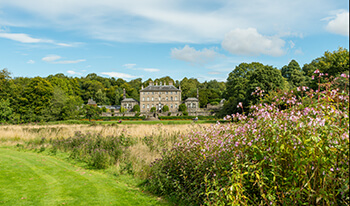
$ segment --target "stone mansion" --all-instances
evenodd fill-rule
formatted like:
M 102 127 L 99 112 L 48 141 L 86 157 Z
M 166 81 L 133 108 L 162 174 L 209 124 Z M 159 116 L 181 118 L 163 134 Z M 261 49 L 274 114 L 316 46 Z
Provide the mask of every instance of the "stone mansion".
M 150 112 L 151 108 L 155 107 L 157 112 L 160 112 L 166 104 L 169 108 L 169 112 L 177 112 L 180 104 L 185 103 L 187 107 L 187 112 L 194 112 L 199 111 L 198 90 L 197 91 L 197 98 L 188 98 L 183 102 L 181 98 L 181 86 L 178 88 L 175 87 L 172 82 L 169 82 L 169 85 L 164 84 L 161 82 L 154 85 L 153 81 L 148 84 L 150 85 L 145 88 L 142 87 L 140 91 L 140 102 L 134 99 L 129 98 L 125 98 L 125 91 L 124 96 L 121 105 L 129 111 L 131 111 L 135 104 L 139 104 L 141 113 L 145 113 Z

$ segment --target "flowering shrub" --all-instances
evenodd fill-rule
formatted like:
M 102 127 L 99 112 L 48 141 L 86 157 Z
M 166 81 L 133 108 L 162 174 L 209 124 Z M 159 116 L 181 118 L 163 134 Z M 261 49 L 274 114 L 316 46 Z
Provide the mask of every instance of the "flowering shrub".
M 150 187 L 156 192 L 178 197 L 189 204 L 200 205 L 344 205 L 350 205 L 349 194 L 349 94 L 347 90 L 332 89 L 332 83 L 320 85 L 322 89 L 314 91 L 306 87 L 301 87 L 289 92 L 279 94 L 272 98 L 271 104 L 261 103 L 251 107 L 251 113 L 247 115 L 239 113 L 225 117 L 239 122 L 230 124 L 216 124 L 202 132 L 193 132 L 188 136 L 181 137 L 171 150 L 164 152 L 162 158 L 152 163 L 151 168 L 152 172 L 149 181 Z M 258 88 L 255 94 L 262 95 Z M 349 76 L 340 76 L 344 78 L 348 81 Z

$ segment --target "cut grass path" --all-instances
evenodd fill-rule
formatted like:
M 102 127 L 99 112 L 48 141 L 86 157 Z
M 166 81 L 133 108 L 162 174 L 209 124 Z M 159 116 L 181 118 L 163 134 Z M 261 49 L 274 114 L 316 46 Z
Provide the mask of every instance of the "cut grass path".
M 158 201 L 156 197 L 152 197 L 143 193 L 139 190 L 134 188 L 128 187 L 125 183 L 119 182 L 114 178 L 98 172 L 76 167 L 64 161 L 52 157 L 30 152 L 17 151 L 13 149 L 4 148 L 0 148 L 0 205 L 96 205 L 168 205 L 168 204 Z

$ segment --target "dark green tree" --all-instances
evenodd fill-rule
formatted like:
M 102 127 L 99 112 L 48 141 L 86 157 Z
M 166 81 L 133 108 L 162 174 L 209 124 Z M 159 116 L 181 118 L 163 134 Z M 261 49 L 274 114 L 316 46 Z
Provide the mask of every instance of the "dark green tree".
M 183 103 L 179 105 L 179 109 L 178 110 L 182 112 L 187 111 L 187 107 L 186 104 Z
M 132 112 L 140 112 L 140 107 L 137 103 L 136 106 L 135 104 L 132 110 L 134 111 Z
M 162 109 L 162 112 L 168 112 L 169 111 L 169 107 L 166 105 L 164 105 Z

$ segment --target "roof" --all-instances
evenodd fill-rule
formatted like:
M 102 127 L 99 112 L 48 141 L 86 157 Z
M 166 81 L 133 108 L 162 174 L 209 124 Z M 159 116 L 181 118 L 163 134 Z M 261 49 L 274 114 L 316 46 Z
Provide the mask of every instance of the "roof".
M 146 90 L 146 92 L 151 91 L 157 91 L 155 92 L 160 91 L 181 91 L 181 90 L 172 85 L 151 85 L 153 86 L 148 86 L 145 88 L 139 91 L 145 92 Z
M 86 104 L 91 105 L 95 105 L 97 103 L 92 99 L 88 99 L 88 103 Z
M 122 102 L 127 102 L 134 101 L 138 102 L 138 101 L 132 98 L 126 98 L 121 101 Z
M 198 101 L 198 99 L 196 98 L 190 97 L 192 98 L 188 98 L 184 101 L 186 102 L 187 101 Z

